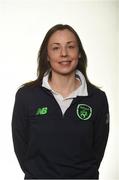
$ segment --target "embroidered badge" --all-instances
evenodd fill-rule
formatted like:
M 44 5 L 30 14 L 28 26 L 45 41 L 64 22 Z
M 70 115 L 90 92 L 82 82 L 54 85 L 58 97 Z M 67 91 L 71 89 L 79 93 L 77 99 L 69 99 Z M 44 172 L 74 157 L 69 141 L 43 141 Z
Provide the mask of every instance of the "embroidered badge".
M 46 107 L 42 107 L 44 108 L 38 108 L 36 112 L 36 115 L 44 115 L 48 113 L 48 108 Z
M 87 120 L 91 117 L 92 113 L 92 108 L 89 106 L 85 104 L 78 104 L 77 109 L 77 116 L 82 120 Z

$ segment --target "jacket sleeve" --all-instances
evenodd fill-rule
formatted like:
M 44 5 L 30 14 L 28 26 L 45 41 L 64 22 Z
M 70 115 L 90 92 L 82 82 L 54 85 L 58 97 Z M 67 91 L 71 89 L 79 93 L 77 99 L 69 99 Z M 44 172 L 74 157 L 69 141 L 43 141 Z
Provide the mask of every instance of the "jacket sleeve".
M 25 105 L 25 101 L 24 92 L 23 94 L 22 90 L 18 90 L 16 94 L 14 107 L 13 111 L 12 122 L 12 133 L 14 148 L 15 152 L 21 167 L 24 172 L 25 172 L 24 164 L 25 158 L 25 154 L 27 150 L 28 140 L 28 128 L 27 115 L 27 111 Z
M 105 94 L 106 93 L 101 94 L 103 95 L 101 99 L 101 102 L 98 114 L 98 116 L 94 124 L 94 147 L 96 159 L 98 169 L 99 167 L 101 162 L 104 155 L 105 150 L 108 138 L 109 132 L 109 111 L 107 98 Z

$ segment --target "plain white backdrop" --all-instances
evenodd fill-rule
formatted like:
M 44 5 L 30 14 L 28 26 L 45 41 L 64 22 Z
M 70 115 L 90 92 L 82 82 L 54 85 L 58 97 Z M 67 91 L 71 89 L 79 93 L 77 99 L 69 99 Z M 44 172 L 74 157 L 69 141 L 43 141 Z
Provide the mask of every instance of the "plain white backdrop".
M 110 110 L 110 133 L 105 155 L 100 167 L 100 180 L 110 180 L 119 179 L 119 135 L 118 131 L 119 127 L 119 95 L 118 97 L 119 87 L 118 81 L 119 73 L 118 74 L 119 66 L 119 23 L 119 2 L 115 0 L 0 0 L 0 116 L 1 114 L 0 123 L 0 179 L 22 180 L 25 177 L 20 168 L 14 152 L 12 140 L 11 127 L 11 123 L 15 94 L 19 86 L 23 83 L 32 80 L 36 79 L 37 59 L 37 54 L 41 43 L 47 31 L 56 24 L 60 23 L 72 25 L 77 32 L 82 42 L 88 58 L 88 67 L 87 71 L 89 78 L 93 83 L 102 88 L 106 93 L 108 98 Z

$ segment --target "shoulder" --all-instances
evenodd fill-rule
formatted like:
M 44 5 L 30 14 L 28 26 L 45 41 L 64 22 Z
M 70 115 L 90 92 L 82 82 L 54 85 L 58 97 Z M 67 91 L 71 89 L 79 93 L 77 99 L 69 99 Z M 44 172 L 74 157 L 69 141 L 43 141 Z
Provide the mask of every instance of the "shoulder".
M 94 94 L 104 94 L 105 92 L 98 87 L 90 83 L 87 83 L 87 87 L 89 95 Z
M 87 88 L 88 86 L 89 97 L 90 97 L 92 102 L 94 103 L 96 107 L 99 107 L 97 108 L 101 110 L 102 109 L 104 110 L 102 111 L 109 113 L 109 108 L 108 99 L 106 94 L 105 91 L 102 90 L 97 87 L 93 86 L 95 85 L 88 84 Z
M 32 97 L 37 94 L 38 94 L 38 93 L 40 89 L 41 85 L 37 86 L 39 85 L 35 86 L 28 86 L 24 85 L 20 87 L 19 87 L 16 93 L 16 98 L 25 100 L 30 98 L 31 97 Z
M 104 91 L 97 87 L 91 84 L 87 84 L 87 87 L 89 95 L 90 97 L 90 95 L 94 95 L 97 99 L 98 101 L 98 99 L 107 101 L 107 96 L 105 92 L 106 91 Z

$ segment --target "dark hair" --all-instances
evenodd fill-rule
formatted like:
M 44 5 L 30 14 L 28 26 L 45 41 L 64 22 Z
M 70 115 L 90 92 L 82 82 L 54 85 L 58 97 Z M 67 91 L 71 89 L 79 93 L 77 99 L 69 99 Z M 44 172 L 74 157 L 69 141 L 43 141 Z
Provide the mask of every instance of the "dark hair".
M 46 34 L 42 43 L 39 51 L 38 54 L 37 63 L 38 61 L 37 74 L 37 79 L 34 81 L 24 84 L 25 85 L 37 85 L 42 82 L 43 77 L 46 72 L 50 69 L 50 65 L 47 59 L 48 54 L 47 53 L 47 48 L 49 40 L 53 33 L 57 32 L 56 31 L 68 29 L 70 31 L 74 34 L 77 40 L 80 54 L 81 54 L 81 56 L 78 63 L 77 68 L 79 70 L 82 72 L 86 80 L 86 82 L 90 83 L 88 79 L 86 71 L 87 65 L 87 57 L 82 45 L 81 41 L 76 31 L 70 26 L 66 24 L 65 25 L 61 24 L 56 24 L 58 25 L 53 26 Z

